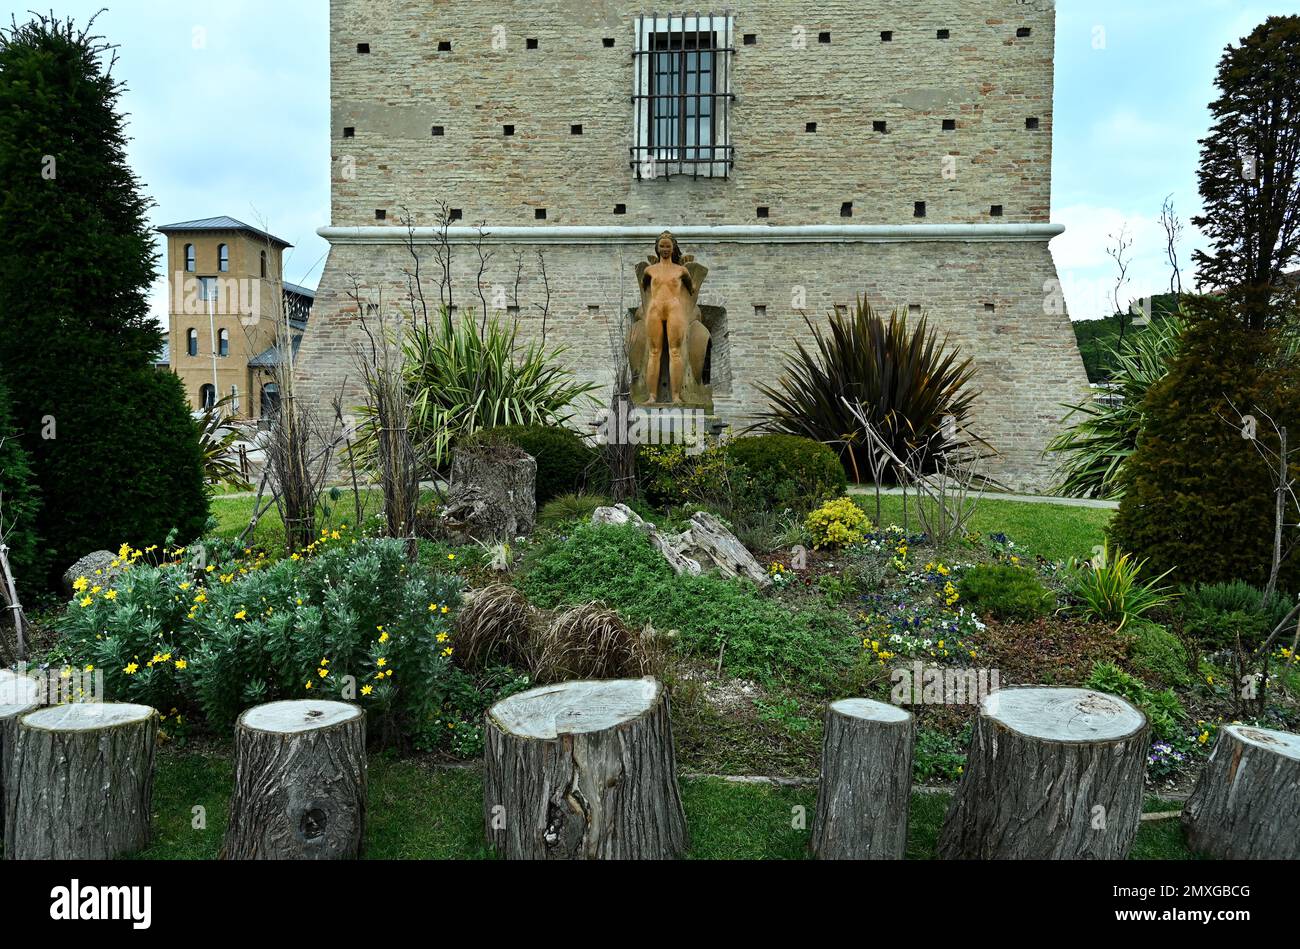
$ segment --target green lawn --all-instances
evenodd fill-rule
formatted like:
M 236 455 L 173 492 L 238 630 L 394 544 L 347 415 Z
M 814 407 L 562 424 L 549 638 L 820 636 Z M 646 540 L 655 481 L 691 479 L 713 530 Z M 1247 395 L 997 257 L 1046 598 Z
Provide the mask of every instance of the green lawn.
M 371 759 L 367 858 L 376 859 L 483 859 L 490 856 L 482 837 L 482 784 L 477 770 L 432 767 L 422 761 L 379 756 Z M 788 860 L 804 858 L 808 832 L 795 824 L 811 825 L 816 793 L 810 788 L 780 789 L 764 785 L 737 784 L 714 779 L 696 779 L 682 782 L 684 803 L 692 840 L 690 859 Z M 155 843 L 139 857 L 146 859 L 212 859 L 218 854 L 233 774 L 228 757 L 171 750 L 160 754 L 155 789 Z M 915 794 L 912 799 L 908 859 L 934 859 L 935 842 L 950 799 L 945 794 Z M 1132 854 L 1132 859 L 1189 859 L 1177 820 L 1143 824 Z M 1177 807 L 1150 799 L 1147 810 L 1171 810 Z M 196 809 L 201 807 L 204 826 L 196 828 Z

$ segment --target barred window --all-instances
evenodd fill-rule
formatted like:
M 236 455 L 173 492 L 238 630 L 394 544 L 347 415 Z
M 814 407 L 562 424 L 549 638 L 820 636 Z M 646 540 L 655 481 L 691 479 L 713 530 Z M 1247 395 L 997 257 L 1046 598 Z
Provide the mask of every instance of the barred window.
M 733 50 L 733 17 L 711 15 L 638 16 L 634 65 L 634 143 L 631 150 L 631 166 L 639 179 L 689 174 L 695 177 L 727 177 L 734 161 L 734 150 L 730 142 L 730 105 L 734 98 L 730 90 Z

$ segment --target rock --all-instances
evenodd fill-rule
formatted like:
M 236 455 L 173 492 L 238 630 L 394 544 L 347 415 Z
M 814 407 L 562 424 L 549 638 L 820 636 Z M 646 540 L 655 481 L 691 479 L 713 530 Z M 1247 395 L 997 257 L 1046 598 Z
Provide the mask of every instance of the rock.
M 454 543 L 479 542 L 483 543 L 506 542 L 531 534 L 535 526 L 536 512 L 535 482 L 537 465 L 535 459 L 515 447 L 503 444 L 477 447 L 455 451 L 446 504 L 437 512 L 442 536 Z
M 123 572 L 125 565 L 120 563 L 116 566 L 111 566 L 120 559 L 115 553 L 105 550 L 100 550 L 88 554 L 77 561 L 63 574 L 63 587 L 67 597 L 72 597 L 75 593 L 73 586 L 77 579 L 84 576 L 93 584 L 104 585 Z M 102 571 L 102 575 L 97 576 L 95 571 Z
M 646 534 L 651 543 L 664 557 L 678 574 L 700 575 L 705 569 L 715 569 L 728 577 L 749 579 L 762 589 L 771 587 L 771 579 L 744 545 L 709 512 L 696 512 L 691 519 L 691 528 L 680 534 L 664 534 L 625 505 L 598 508 L 591 516 L 594 526 L 631 524 Z

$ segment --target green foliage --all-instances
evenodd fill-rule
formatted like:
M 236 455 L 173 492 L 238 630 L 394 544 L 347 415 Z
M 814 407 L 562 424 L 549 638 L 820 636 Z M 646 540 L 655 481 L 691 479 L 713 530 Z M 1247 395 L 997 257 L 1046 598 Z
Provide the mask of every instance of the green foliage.
M 1139 619 L 1130 625 L 1129 631 L 1134 637 L 1130 658 L 1134 668 L 1167 686 L 1188 686 L 1191 682 L 1190 661 L 1187 649 L 1179 638 L 1163 626 Z
M 235 400 L 233 395 L 224 398 L 205 409 L 199 421 L 200 435 L 200 449 L 203 455 L 205 480 L 209 485 L 228 485 L 238 490 L 247 491 L 252 487 L 241 471 L 238 463 L 232 455 L 233 447 L 241 438 L 240 430 L 227 426 L 226 419 Z
M 1294 605 L 1286 596 L 1276 592 L 1265 602 L 1262 591 L 1241 580 L 1228 583 L 1204 584 L 1186 588 L 1181 605 L 1185 633 L 1203 648 L 1211 651 L 1235 647 L 1239 639 L 1247 649 L 1259 645 L 1274 628 L 1286 618 Z
M 1062 455 L 1062 481 L 1057 490 L 1061 496 L 1118 499 L 1124 465 L 1135 449 L 1144 421 L 1143 402 L 1150 387 L 1165 376 L 1176 353 L 1185 325 L 1180 317 L 1169 317 L 1143 331 L 1129 335 L 1116 351 L 1111 379 L 1116 388 L 1114 399 L 1104 402 L 1093 400 L 1071 406 L 1065 421 L 1074 420 L 1072 426 L 1057 435 L 1047 446 L 1047 450 Z
M 44 578 L 44 559 L 35 530 L 40 504 L 39 494 L 33 479 L 27 453 L 15 432 L 10 415 L 8 392 L 0 382 L 0 527 L 3 531 L 3 539 L 10 549 L 9 557 L 14 576 L 21 586 L 20 595 L 30 587 L 37 589 Z
M 714 444 L 699 450 L 690 450 L 683 445 L 641 446 L 637 448 L 637 475 L 642 494 L 649 503 L 661 508 L 680 506 L 689 504 L 723 510 L 746 504 L 749 472 L 737 463 L 724 445 Z
M 197 433 L 177 379 L 164 380 L 151 367 L 162 336 L 150 313 L 148 295 L 155 276 L 154 236 L 147 220 L 149 204 L 127 162 L 119 81 L 110 74 L 111 47 L 69 23 L 39 16 L 0 32 L 0 178 L 6 182 L 0 218 L 0 354 L 0 375 L 21 387 L 10 392 L 14 419 L 44 501 L 36 527 L 56 571 L 94 548 L 114 547 L 122 540 L 158 544 L 174 526 L 187 539 L 196 535 L 207 519 Z
M 609 500 L 600 496 L 583 494 L 566 494 L 555 498 L 540 509 L 537 519 L 539 524 L 553 529 L 572 522 L 589 522 L 596 509 L 611 504 Z
M 1166 741 L 1177 739 L 1181 736 L 1180 722 L 1188 716 L 1172 689 L 1160 691 L 1151 690 L 1145 683 L 1111 663 L 1096 663 L 1084 687 L 1096 691 L 1121 697 L 1137 707 L 1147 716 L 1154 737 Z
M 847 478 L 835 451 L 816 441 L 793 435 L 770 434 L 737 438 L 727 443 L 726 449 L 731 459 L 747 472 L 747 494 L 751 503 L 759 508 L 774 509 L 789 508 L 799 513 L 806 512 L 828 498 L 842 496 L 847 486 Z
M 872 525 L 864 510 L 849 497 L 842 497 L 827 502 L 809 514 L 805 522 L 805 528 L 816 549 L 828 547 L 842 547 L 862 542 Z
M 965 573 L 958 586 L 962 600 L 972 606 L 982 615 L 986 613 L 1003 620 L 1029 620 L 1049 614 L 1055 607 L 1055 597 L 1041 582 L 1033 571 L 1022 567 L 993 564 L 978 564 Z
M 924 728 L 917 729 L 914 753 L 914 780 L 916 784 L 949 783 L 960 780 L 967 758 L 967 750 L 971 734 L 971 726 L 967 725 L 959 735 L 953 736 L 932 729 Z
M 1124 467 L 1121 484 L 1124 496 L 1109 533 L 1114 544 L 1149 559 L 1153 572 L 1169 572 L 1178 583 L 1242 580 L 1263 585 L 1271 564 L 1274 523 L 1274 483 L 1259 447 L 1243 437 L 1238 412 L 1252 414 L 1259 420 L 1258 438 L 1265 441 L 1271 434 L 1264 415 L 1293 431 L 1300 431 L 1300 389 L 1292 372 L 1267 365 L 1276 350 L 1271 336 L 1246 332 L 1222 303 L 1202 298 L 1196 302 L 1180 353 L 1166 377 L 1151 387 L 1143 404 L 1144 426 L 1136 450 Z M 1292 557 L 1284 563 L 1281 584 L 1283 589 L 1300 589 L 1300 558 Z M 1293 525 L 1300 515 L 1293 506 L 1286 519 Z
M 1076 562 L 1071 565 L 1070 593 L 1080 601 L 1080 611 L 1086 616 L 1106 622 L 1119 622 L 1117 629 L 1123 629 L 1126 624 L 1152 610 L 1172 602 L 1177 595 L 1158 585 L 1169 573 L 1162 574 L 1150 580 L 1142 579 L 1146 561 L 1136 562 L 1131 555 L 1113 550 L 1107 543 L 1092 561 L 1081 564 Z
M 783 678 L 825 681 L 854 660 L 858 644 L 851 626 L 840 613 L 824 609 L 793 611 L 762 595 L 750 584 L 709 575 L 678 577 L 640 531 L 630 526 L 577 526 L 568 537 L 549 540 L 538 553 L 521 585 L 533 605 L 546 609 L 601 600 L 635 626 L 649 622 L 662 633 L 677 629 L 679 646 L 689 653 L 717 662 L 719 655 L 731 675 L 768 680 Z
M 267 565 L 264 558 L 224 559 L 216 546 L 200 559 L 191 552 L 155 566 L 138 557 L 111 590 L 80 589 L 62 624 L 71 656 L 102 671 L 111 698 L 202 713 L 209 728 L 225 734 L 241 711 L 262 702 L 320 695 L 359 701 L 377 721 L 376 734 L 400 734 L 421 747 L 435 747 L 448 736 L 438 723 L 449 688 L 450 610 L 457 605 L 459 582 L 453 577 L 411 572 L 400 540 L 323 540 L 311 555 Z M 348 694 L 348 676 L 355 677 L 356 694 Z
M 522 348 L 518 342 L 518 326 L 491 316 L 481 324 L 471 316 L 455 321 L 446 307 L 434 322 L 412 328 L 403 345 L 403 370 L 412 401 L 412 435 L 419 453 L 438 469 L 450 462 L 450 448 L 461 439 L 481 429 L 510 425 L 529 426 L 561 426 L 571 418 L 575 410 L 597 387 L 593 384 L 579 382 L 566 365 L 565 351 L 534 343 Z
M 859 483 L 868 477 L 863 431 L 846 402 L 859 405 L 867 420 L 886 438 L 900 458 L 919 450 L 922 469 L 928 466 L 929 452 L 950 418 L 960 433 L 976 396 L 970 385 L 976 371 L 971 358 L 959 359 L 959 350 L 949 349 L 946 337 L 942 341 L 923 318 L 910 328 L 906 316 L 893 312 L 886 323 L 861 299 L 854 314 L 831 313 L 827 332 L 806 319 L 816 343 L 816 355 L 796 341 L 796 354 L 788 361 L 777 387 L 757 386 L 771 404 L 760 416 L 768 430 L 802 436 L 836 448 L 849 478 Z
M 586 485 L 590 476 L 596 473 L 599 460 L 596 450 L 586 443 L 578 433 L 566 427 L 543 425 L 504 425 L 478 431 L 461 442 L 467 446 L 487 440 L 501 440 L 517 446 L 537 461 L 536 488 L 536 500 L 540 507 L 558 496 L 578 491 Z
M 1151 297 L 1150 322 L 1147 326 L 1134 325 L 1134 315 L 1130 313 L 1118 313 L 1101 319 L 1073 321 L 1072 326 L 1089 381 L 1094 384 L 1114 381 L 1118 367 L 1117 358 L 1121 348 L 1132 344 L 1148 332 L 1162 329 L 1165 319 L 1178 315 L 1181 302 L 1180 295 L 1169 293 Z

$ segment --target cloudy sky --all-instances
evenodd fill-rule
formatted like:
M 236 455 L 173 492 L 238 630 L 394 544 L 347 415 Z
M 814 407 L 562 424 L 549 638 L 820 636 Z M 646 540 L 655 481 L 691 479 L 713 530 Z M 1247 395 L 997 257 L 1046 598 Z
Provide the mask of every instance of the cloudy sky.
M 328 246 L 314 232 L 329 221 L 327 2 L 322 0 L 55 0 L 55 12 L 81 21 L 105 5 L 96 30 L 121 47 L 117 74 L 126 81 L 133 164 L 156 203 L 153 224 L 224 214 L 260 224 L 297 246 L 286 264 L 286 279 L 315 287 Z M 1054 218 L 1068 230 L 1052 244 L 1074 318 L 1103 316 L 1116 278 L 1105 248 L 1124 227 L 1133 241 L 1128 298 L 1167 289 L 1170 277 L 1158 215 L 1167 195 L 1184 221 L 1199 210 L 1196 183 L 1198 140 L 1206 131 L 1216 65 L 1225 44 L 1236 41 L 1269 15 L 1300 12 L 1300 0 L 1063 0 L 1058 1 Z M 1189 224 L 1181 252 L 1185 262 L 1199 238 Z M 155 295 L 159 314 L 165 309 L 165 283 Z M 10 5 L 10 12 L 22 18 L 30 4 Z

